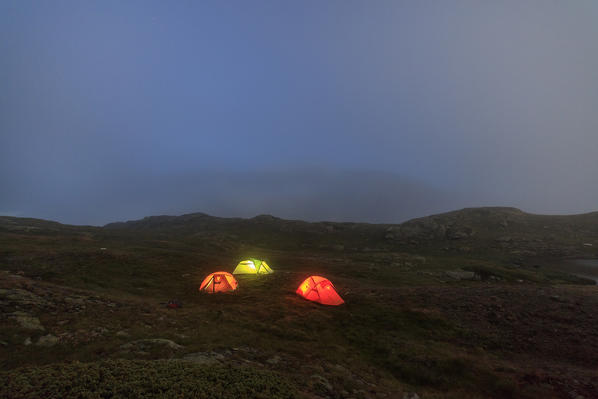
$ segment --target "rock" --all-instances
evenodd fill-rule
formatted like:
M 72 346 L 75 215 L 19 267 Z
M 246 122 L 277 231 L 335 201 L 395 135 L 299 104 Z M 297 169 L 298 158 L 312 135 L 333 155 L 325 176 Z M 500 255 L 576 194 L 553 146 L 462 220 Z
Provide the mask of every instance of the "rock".
M 258 351 L 257 349 L 250 347 L 246 346 L 242 346 L 244 347 L 235 347 L 231 348 L 233 352 L 234 351 L 238 351 L 252 353 L 257 353 Z
M 23 345 L 28 346 L 32 344 L 32 341 L 30 337 L 28 337 L 24 340 Z
M 470 227 L 462 227 L 458 228 L 454 227 L 449 227 L 446 231 L 445 235 L 447 239 L 452 240 L 457 240 L 461 239 L 468 238 L 474 235 L 474 230 Z
M 476 274 L 475 272 L 467 271 L 448 271 L 444 273 L 446 274 L 445 275 L 453 279 L 458 280 L 475 280 L 476 278 Z
M 84 305 L 86 302 L 85 298 L 79 297 L 65 297 L 64 300 L 65 302 L 78 305 Z
M 156 346 L 164 346 L 170 349 L 175 350 L 179 350 L 183 348 L 183 346 L 176 344 L 174 341 L 166 339 L 154 338 L 156 339 L 144 339 L 133 341 L 129 343 L 121 345 L 120 349 L 131 350 L 135 350 L 142 351 L 149 348 Z
M 29 291 L 22 289 L 0 289 L 0 300 L 6 301 L 13 304 L 23 306 L 31 306 L 40 307 L 47 306 L 48 302 L 43 298 Z
M 188 361 L 196 364 L 207 365 L 220 364 L 218 363 L 226 358 L 222 354 L 215 352 L 197 352 L 195 353 L 191 353 L 184 356 L 181 360 Z
M 401 238 L 416 242 L 415 238 L 430 239 L 444 237 L 446 233 L 446 226 L 438 222 L 432 218 L 420 218 L 404 223 L 397 227 Z
M 495 239 L 496 242 L 503 243 L 511 243 L 513 241 L 512 237 L 508 236 L 503 236 Z
M 566 301 L 562 299 L 559 295 L 554 295 L 550 296 L 550 299 L 556 302 L 558 302 L 562 303 L 566 302 Z
M 37 343 L 35 344 L 36 346 L 47 347 L 51 347 L 58 343 L 59 342 L 59 338 L 51 334 L 49 334 L 39 338 Z
M 94 337 L 99 336 L 105 334 L 109 332 L 109 330 L 103 327 L 97 327 L 92 330 L 90 335 Z
M 423 256 L 419 255 L 415 255 L 410 258 L 413 260 L 417 263 L 422 264 L 426 264 L 426 258 Z
M 351 374 L 351 372 L 345 367 L 339 364 L 336 364 L 332 366 L 332 370 L 342 375 L 350 376 Z
M 310 378 L 314 387 L 314 388 L 326 391 L 327 392 L 331 392 L 333 391 L 333 387 L 328 380 L 324 377 L 320 375 L 316 374 L 310 376 Z
M 281 358 L 280 356 L 276 355 L 265 361 L 268 363 L 272 365 L 278 364 L 280 362 Z
M 22 328 L 30 330 L 39 330 L 44 331 L 45 329 L 38 318 L 27 313 L 20 311 L 16 311 L 9 315 L 9 317 L 14 318 L 16 321 Z

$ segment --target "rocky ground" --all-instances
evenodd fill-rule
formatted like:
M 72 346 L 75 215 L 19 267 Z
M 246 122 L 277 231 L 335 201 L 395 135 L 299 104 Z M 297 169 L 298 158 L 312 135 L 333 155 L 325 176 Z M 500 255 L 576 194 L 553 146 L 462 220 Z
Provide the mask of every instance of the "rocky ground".
M 0 275 L 0 324 L 2 335 L 3 368 L 9 370 L 17 367 L 52 364 L 58 356 L 67 362 L 112 359 L 147 360 L 170 359 L 208 367 L 231 366 L 270 370 L 288 377 L 299 396 L 345 397 L 417 397 L 435 397 L 455 379 L 455 389 L 462 394 L 472 373 L 488 374 L 483 378 L 502 378 L 505 385 L 495 396 L 522 394 L 532 398 L 541 393 L 544 397 L 581 398 L 598 398 L 598 315 L 598 298 L 595 287 L 561 287 L 479 282 L 468 282 L 466 286 L 454 283 L 396 288 L 369 286 L 353 287 L 344 293 L 346 300 L 360 302 L 359 308 L 341 314 L 350 321 L 334 318 L 334 326 L 324 329 L 325 339 L 329 344 L 335 328 L 349 328 L 346 323 L 372 324 L 373 329 L 338 335 L 340 340 L 353 339 L 351 347 L 373 344 L 380 346 L 361 348 L 367 354 L 396 350 L 399 358 L 387 363 L 350 357 L 349 361 L 342 356 L 318 355 L 319 345 L 304 336 L 310 330 L 288 328 L 297 320 L 264 325 L 268 317 L 294 319 L 305 317 L 312 304 L 283 316 L 269 306 L 250 316 L 259 320 L 258 330 L 272 340 L 286 334 L 310 350 L 301 354 L 301 348 L 291 344 L 288 351 L 266 349 L 262 338 L 253 346 L 243 339 L 232 339 L 229 346 L 219 341 L 213 346 L 204 340 L 200 346 L 192 342 L 202 335 L 188 331 L 225 320 L 227 329 L 247 303 L 237 303 L 229 296 L 226 303 L 206 312 L 205 303 L 190 303 L 188 308 L 169 310 L 159 303 L 148 303 L 136 300 L 114 300 L 101 295 L 29 279 L 25 276 L 4 271 Z M 361 311 L 373 301 L 380 305 L 399 308 L 399 313 L 408 312 L 407 320 L 399 320 L 376 307 L 369 315 L 354 315 L 352 311 Z M 423 356 L 412 356 L 411 349 L 397 351 L 395 346 L 409 345 L 408 336 L 419 333 L 423 334 L 412 342 L 414 349 L 431 341 L 436 356 L 422 349 Z M 435 373 L 446 371 L 439 361 L 446 352 L 451 353 L 449 366 L 463 369 L 447 380 Z M 410 384 L 401 384 L 393 380 L 403 372 L 394 368 L 401 362 L 417 371 L 403 376 Z M 316 327 L 329 317 L 324 309 L 317 308 Z M 384 343 L 376 342 L 377 328 L 391 328 L 383 334 Z M 232 323 L 236 332 L 241 334 L 245 319 Z M 339 347 L 336 341 L 334 350 L 343 353 L 348 349 Z M 255 292 L 246 293 L 246 300 L 252 301 Z M 214 332 L 209 326 L 204 332 L 211 336 Z M 204 321 L 193 320 L 195 312 Z M 439 335 L 425 330 L 437 328 Z M 433 373 L 422 372 L 427 366 Z M 397 339 L 406 340 L 401 343 L 392 343 Z

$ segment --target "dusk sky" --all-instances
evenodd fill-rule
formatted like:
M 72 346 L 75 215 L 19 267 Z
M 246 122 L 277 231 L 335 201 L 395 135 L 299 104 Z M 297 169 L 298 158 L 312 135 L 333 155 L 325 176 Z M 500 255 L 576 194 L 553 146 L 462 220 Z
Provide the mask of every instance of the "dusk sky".
M 203 212 L 219 216 L 251 217 L 261 213 L 306 220 L 392 222 L 470 206 L 515 206 L 532 213 L 578 213 L 598 210 L 598 3 L 594 1 L 439 1 L 50 1 L 0 0 L 0 215 L 44 218 L 72 224 L 101 224 L 153 215 Z

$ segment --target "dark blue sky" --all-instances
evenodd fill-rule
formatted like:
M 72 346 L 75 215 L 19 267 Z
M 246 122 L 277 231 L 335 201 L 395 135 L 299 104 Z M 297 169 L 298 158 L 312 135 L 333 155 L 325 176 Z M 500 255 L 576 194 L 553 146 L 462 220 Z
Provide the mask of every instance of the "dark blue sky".
M 571 213 L 598 209 L 598 5 L 595 1 L 430 2 L 426 1 L 232 1 L 228 2 L 74 1 L 6 1 L 0 3 L 0 214 L 38 217 L 79 224 L 97 224 L 161 213 L 206 212 L 223 216 L 252 216 L 259 213 L 312 220 L 396 221 L 466 206 L 505 205 L 542 213 Z

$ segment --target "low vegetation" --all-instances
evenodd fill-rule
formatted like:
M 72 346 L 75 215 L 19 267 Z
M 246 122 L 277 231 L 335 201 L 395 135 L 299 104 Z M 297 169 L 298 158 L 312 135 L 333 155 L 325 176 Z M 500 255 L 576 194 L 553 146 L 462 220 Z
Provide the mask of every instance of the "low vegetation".
M 243 398 L 284 399 L 296 397 L 294 388 L 289 382 L 274 373 L 253 368 L 212 367 L 195 365 L 179 361 L 146 361 L 111 360 L 89 363 L 54 364 L 47 366 L 18 369 L 0 373 L 0 397 L 31 399 L 44 398 L 116 399 L 121 398 L 176 398 L 197 397 L 230 399 Z
M 598 290 L 593 279 L 567 274 L 566 259 L 580 257 L 595 257 L 598 246 L 598 215 L 559 217 L 530 215 L 508 208 L 484 208 L 439 215 L 393 226 L 345 223 L 308 223 L 261 216 L 250 220 L 213 218 L 199 213 L 180 217 L 158 217 L 101 227 L 78 227 L 37 220 L 0 217 L 0 398 L 48 397 L 260 397 L 405 398 L 418 396 L 428 398 L 543 398 L 598 397 L 598 335 Z M 239 260 L 253 256 L 266 258 L 276 273 L 258 277 L 239 277 L 239 289 L 233 294 L 201 295 L 197 289 L 204 276 L 216 270 L 232 270 Z M 301 281 L 313 273 L 329 277 L 346 303 L 338 307 L 326 307 L 300 299 L 294 292 Z M 184 307 L 167 310 L 165 303 L 176 298 Z

